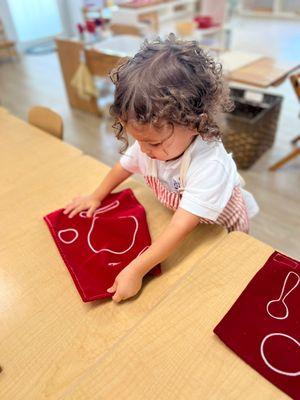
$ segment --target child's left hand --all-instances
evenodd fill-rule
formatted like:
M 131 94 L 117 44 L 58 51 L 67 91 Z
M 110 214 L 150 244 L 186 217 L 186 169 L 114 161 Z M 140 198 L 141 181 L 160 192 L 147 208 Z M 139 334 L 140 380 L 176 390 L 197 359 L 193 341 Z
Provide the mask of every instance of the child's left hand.
M 143 276 L 142 276 L 129 266 L 128 266 L 119 273 L 115 279 L 114 283 L 107 291 L 110 293 L 116 292 L 112 298 L 112 300 L 118 303 L 122 300 L 129 298 L 137 294 L 141 288 Z

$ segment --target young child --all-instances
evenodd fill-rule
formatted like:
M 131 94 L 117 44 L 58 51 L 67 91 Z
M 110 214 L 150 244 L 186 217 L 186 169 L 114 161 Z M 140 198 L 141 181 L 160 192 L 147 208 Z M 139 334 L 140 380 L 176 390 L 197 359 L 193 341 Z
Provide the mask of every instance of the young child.
M 145 41 L 140 51 L 132 58 L 124 61 L 112 71 L 111 77 L 115 85 L 115 96 L 111 111 L 115 119 L 114 125 L 116 137 L 125 143 L 123 156 L 114 166 L 97 189 L 91 195 L 76 197 L 63 211 L 71 218 L 82 210 L 87 210 L 87 215 L 91 217 L 106 196 L 122 182 L 134 173 L 141 173 L 159 201 L 175 212 L 168 226 L 146 251 L 139 256 L 120 272 L 109 292 L 114 293 L 113 300 L 117 302 L 135 295 L 141 289 L 143 276 L 156 265 L 167 258 L 199 223 L 223 225 L 229 232 L 235 230 L 248 232 L 250 219 L 258 210 L 257 204 L 251 194 L 241 189 L 241 180 L 231 155 L 226 152 L 220 138 L 220 130 L 215 118 L 220 111 L 229 111 L 233 108 L 228 89 L 223 81 L 221 67 L 194 42 L 178 41 L 173 33 L 165 40 Z M 132 146 L 128 148 L 127 133 L 135 140 Z

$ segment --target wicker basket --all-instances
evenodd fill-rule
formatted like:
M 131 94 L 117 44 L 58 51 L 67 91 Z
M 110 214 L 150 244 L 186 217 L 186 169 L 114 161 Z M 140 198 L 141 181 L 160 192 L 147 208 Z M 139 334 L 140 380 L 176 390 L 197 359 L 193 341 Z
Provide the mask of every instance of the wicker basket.
M 247 94 L 251 93 L 260 95 L 261 99 L 258 101 L 250 101 L 245 99 L 245 90 L 241 89 L 231 88 L 232 97 L 235 103 L 235 110 L 231 113 L 226 114 L 227 125 L 223 137 L 223 142 L 226 150 L 233 153 L 233 157 L 239 169 L 248 169 L 265 151 L 271 147 L 274 141 L 282 102 L 282 96 L 247 90 Z

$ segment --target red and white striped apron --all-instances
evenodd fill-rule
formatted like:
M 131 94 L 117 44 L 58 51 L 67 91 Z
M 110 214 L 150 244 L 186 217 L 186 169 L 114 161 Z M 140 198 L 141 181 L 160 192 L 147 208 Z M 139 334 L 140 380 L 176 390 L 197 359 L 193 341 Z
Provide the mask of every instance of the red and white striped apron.
M 170 191 L 161 183 L 157 176 L 157 168 L 155 160 L 149 158 L 148 165 L 148 175 L 144 176 L 145 181 L 152 190 L 159 201 L 164 205 L 172 210 L 176 210 L 179 206 L 183 191 L 184 191 L 186 174 L 191 161 L 190 150 L 190 146 L 182 156 L 182 160 L 180 168 L 180 187 L 178 191 Z M 236 185 L 233 190 L 232 194 L 228 202 L 222 212 L 218 217 L 216 221 L 200 217 L 200 223 L 209 224 L 215 224 L 223 226 L 230 232 L 233 231 L 241 231 L 247 233 L 249 232 L 249 220 L 246 203 L 243 197 L 241 187 Z

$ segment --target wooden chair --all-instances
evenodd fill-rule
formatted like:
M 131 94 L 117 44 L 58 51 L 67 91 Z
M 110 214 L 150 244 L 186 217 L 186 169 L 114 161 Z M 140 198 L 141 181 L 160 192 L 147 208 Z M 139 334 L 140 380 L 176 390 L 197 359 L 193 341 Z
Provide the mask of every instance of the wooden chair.
M 60 139 L 64 138 L 63 137 L 63 121 L 60 115 L 48 108 L 39 106 L 35 106 L 29 110 L 28 117 L 28 122 L 33 125 L 55 136 Z
M 113 34 L 114 35 L 126 35 L 143 36 L 143 33 L 141 27 L 137 26 L 130 25 L 126 25 L 113 23 L 113 24 L 110 25 L 110 30 Z
M 77 93 L 76 89 L 70 84 L 79 66 L 80 62 L 80 55 L 83 50 L 84 52 L 84 46 L 82 42 L 68 39 L 58 39 L 57 37 L 56 42 L 57 50 L 66 90 L 67 91 L 68 99 L 70 104 L 73 108 L 99 115 L 99 112 L 96 99 L 92 99 L 88 101 L 80 98 Z
M 97 103 L 97 99 L 93 98 L 89 100 L 85 100 L 79 97 L 75 88 L 70 84 L 79 66 L 80 60 L 80 56 L 84 51 L 84 55 L 88 69 L 93 76 L 103 77 L 108 78 L 108 73 L 116 64 L 120 59 L 120 57 L 103 53 L 93 49 L 84 49 L 84 44 L 81 42 L 68 39 L 56 39 L 56 43 L 62 72 L 70 105 L 74 108 L 95 114 L 99 116 L 102 112 Z
M 138 20 L 143 23 L 147 23 L 152 31 L 153 32 L 158 33 L 159 31 L 159 17 L 157 12 L 148 12 L 139 15 Z
M 300 148 L 298 143 L 300 143 L 300 136 L 296 136 L 291 142 L 293 149 L 291 152 L 271 166 L 269 169 L 271 171 L 275 171 L 280 168 L 288 162 L 300 155 Z M 300 100 L 300 73 L 298 73 L 290 76 L 290 80 L 297 96 L 299 102 Z
M 197 24 L 193 21 L 179 21 L 181 22 L 177 22 L 175 26 L 176 26 L 176 31 L 178 36 L 184 38 L 184 37 L 188 37 L 193 35 L 197 27 Z
M 85 55 L 86 63 L 92 75 L 100 77 L 108 77 L 109 73 L 120 60 L 121 59 L 119 56 L 107 54 L 94 49 L 85 50 Z

